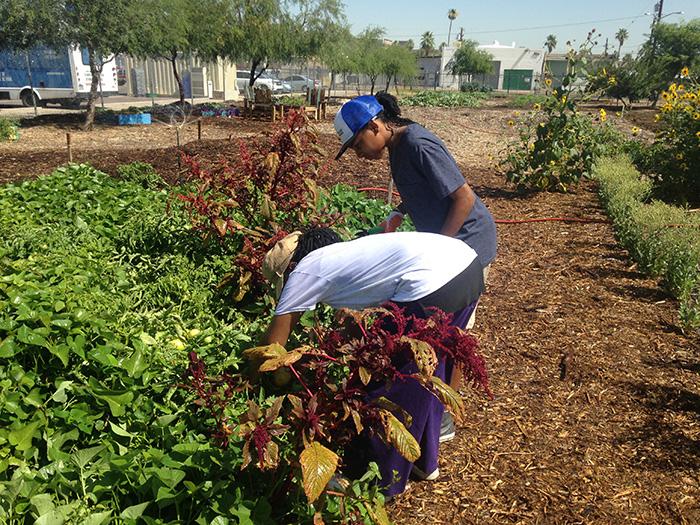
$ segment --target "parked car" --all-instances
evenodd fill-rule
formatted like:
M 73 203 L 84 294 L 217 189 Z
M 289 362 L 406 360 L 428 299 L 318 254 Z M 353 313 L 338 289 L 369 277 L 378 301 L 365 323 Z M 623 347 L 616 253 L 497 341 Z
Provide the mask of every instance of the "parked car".
M 255 80 L 255 85 L 268 87 L 274 94 L 291 92 L 291 87 L 288 83 L 284 82 L 265 73 L 264 73 Z M 237 87 L 240 92 L 243 92 L 250 81 L 250 72 L 238 70 L 237 73 Z
M 296 92 L 302 92 L 309 88 L 316 88 L 319 86 L 319 82 L 302 75 L 291 75 L 283 79 L 283 82 L 287 83 L 291 86 L 291 91 Z

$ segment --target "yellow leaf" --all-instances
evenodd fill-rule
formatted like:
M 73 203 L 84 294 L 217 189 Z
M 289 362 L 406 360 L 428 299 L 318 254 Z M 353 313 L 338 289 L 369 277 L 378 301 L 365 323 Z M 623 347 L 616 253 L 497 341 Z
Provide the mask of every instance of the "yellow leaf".
M 315 501 L 321 494 L 336 471 L 339 459 L 336 454 L 319 443 L 314 441 L 308 444 L 300 456 L 300 460 L 302 472 L 303 486 L 304 490 L 309 502 Z
M 371 379 L 371 374 L 367 369 L 363 367 L 359 367 L 359 375 L 361 380 L 364 385 L 368 385 Z
M 250 348 L 243 352 L 243 356 L 248 359 L 269 359 L 279 357 L 285 355 L 286 351 L 284 347 L 277 343 L 271 343 L 273 344 Z
M 384 505 L 380 501 L 375 499 L 376 507 L 366 503 L 366 508 L 369 515 L 373 522 L 378 525 L 392 525 L 387 514 Z
M 464 409 L 463 401 L 458 392 L 457 392 L 439 378 L 435 376 L 431 377 L 431 382 L 433 386 L 433 391 L 438 398 L 455 417 L 459 420 L 462 418 Z
M 266 360 L 259 368 L 259 372 L 267 372 L 277 370 L 277 369 L 294 363 L 300 359 L 304 354 L 294 351 L 286 353 L 285 355 L 271 359 Z
M 380 408 L 380 414 L 384 428 L 386 441 L 390 444 L 405 458 L 411 462 L 417 461 L 421 454 L 421 450 L 419 445 L 413 436 L 403 424 L 390 412 Z
M 429 377 L 433 375 L 437 367 L 438 361 L 434 350 L 431 345 L 426 342 L 404 336 L 402 336 L 400 342 L 409 344 L 420 373 L 426 377 Z
M 279 167 L 280 163 L 280 159 L 278 153 L 274 152 L 270 152 L 266 157 L 264 161 L 264 165 L 268 171 L 271 176 L 275 175 Z
M 237 292 L 233 299 L 235 302 L 239 302 L 243 299 L 246 294 L 250 289 L 250 282 L 252 277 L 252 273 L 248 271 L 241 273 L 237 285 Z

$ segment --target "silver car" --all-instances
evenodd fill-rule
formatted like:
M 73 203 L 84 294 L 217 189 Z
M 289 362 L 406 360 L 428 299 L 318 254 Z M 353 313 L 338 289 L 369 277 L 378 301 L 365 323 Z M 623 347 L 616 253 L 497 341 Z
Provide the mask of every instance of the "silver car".
M 319 82 L 302 75 L 291 75 L 283 79 L 283 83 L 284 82 L 290 85 L 291 91 L 296 92 L 302 92 L 309 88 L 311 89 L 319 87 Z
M 285 93 L 291 92 L 291 87 L 290 85 L 270 76 L 269 74 L 263 73 L 255 80 L 255 85 L 268 87 L 274 94 Z M 240 92 L 243 92 L 250 81 L 250 72 L 238 70 L 237 73 L 237 87 Z

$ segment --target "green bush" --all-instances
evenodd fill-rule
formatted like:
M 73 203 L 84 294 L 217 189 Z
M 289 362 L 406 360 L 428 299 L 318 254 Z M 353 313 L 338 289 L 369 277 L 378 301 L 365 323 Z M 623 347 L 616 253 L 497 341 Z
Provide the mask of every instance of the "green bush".
M 467 82 L 460 85 L 460 92 L 475 93 L 489 93 L 494 90 L 489 86 L 484 85 L 477 82 Z
M 155 170 L 151 164 L 137 161 L 127 164 L 122 164 L 117 167 L 117 174 L 122 180 L 138 184 L 148 189 L 159 189 L 165 186 L 164 180 Z
M 488 95 L 484 93 L 479 93 L 448 91 L 435 91 L 425 90 L 401 99 L 401 104 L 405 106 L 430 107 L 479 107 L 482 100 L 486 99 Z
M 641 270 L 655 277 L 661 277 L 665 288 L 680 301 L 680 321 L 688 328 L 700 328 L 700 218 L 688 213 L 685 209 L 657 201 L 646 202 L 653 189 L 652 181 L 640 175 L 627 156 L 603 158 L 596 163 L 594 175 L 599 184 L 601 197 L 613 222 L 617 237 L 621 244 L 638 263 Z
M 531 108 L 536 105 L 542 106 L 548 100 L 546 95 L 537 94 L 531 93 L 533 94 L 521 94 L 509 97 L 507 105 L 514 108 Z
M 5 141 L 14 141 L 19 139 L 19 124 L 15 120 L 7 119 L 9 118 L 0 117 L 0 142 Z

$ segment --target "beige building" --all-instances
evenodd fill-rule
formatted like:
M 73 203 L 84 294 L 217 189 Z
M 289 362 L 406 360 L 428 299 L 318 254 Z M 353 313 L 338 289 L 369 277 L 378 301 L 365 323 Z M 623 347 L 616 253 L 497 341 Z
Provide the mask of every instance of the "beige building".
M 239 94 L 236 84 L 236 65 L 221 59 L 215 62 L 206 62 L 194 57 L 183 57 L 176 61 L 178 71 L 183 81 L 187 98 L 209 98 L 221 100 L 238 100 Z M 163 59 L 139 59 L 126 55 L 122 55 L 117 58 L 119 93 L 130 96 L 148 96 L 149 94 L 178 97 L 179 95 L 177 83 L 173 74 L 171 61 Z

